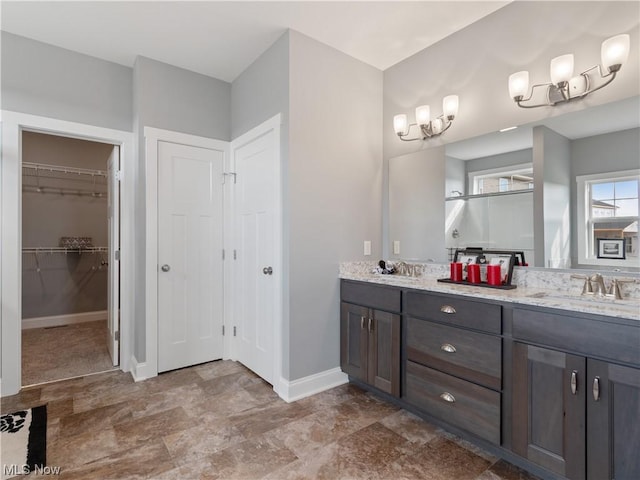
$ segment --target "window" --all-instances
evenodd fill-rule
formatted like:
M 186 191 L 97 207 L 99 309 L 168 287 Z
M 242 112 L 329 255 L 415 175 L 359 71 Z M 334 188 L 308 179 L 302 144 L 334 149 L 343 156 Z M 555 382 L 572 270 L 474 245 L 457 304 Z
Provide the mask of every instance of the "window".
M 640 174 L 635 171 L 600 175 L 578 176 L 578 225 L 584 226 L 584 232 L 579 229 L 578 234 L 579 263 L 611 265 L 629 265 L 638 266 L 639 252 L 638 222 L 640 207 L 639 195 L 640 187 Z M 597 239 L 624 239 L 626 260 L 597 259 Z
M 522 190 L 533 190 L 533 171 L 532 164 L 525 164 L 474 172 L 469 173 L 470 195 L 508 192 Z

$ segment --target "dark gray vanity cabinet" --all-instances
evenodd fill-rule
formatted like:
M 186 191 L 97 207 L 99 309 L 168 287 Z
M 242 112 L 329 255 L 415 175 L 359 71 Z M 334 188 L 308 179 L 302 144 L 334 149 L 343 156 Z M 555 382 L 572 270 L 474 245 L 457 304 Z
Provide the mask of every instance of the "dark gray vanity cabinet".
M 585 478 L 585 454 L 584 443 L 585 433 L 586 363 L 585 358 L 553 350 L 516 342 L 513 346 L 512 435 L 512 450 L 519 455 L 561 476 L 573 479 Z
M 341 369 L 352 377 L 370 384 L 384 392 L 399 397 L 400 393 L 400 338 L 401 318 L 399 313 L 401 306 L 401 291 L 395 288 L 373 285 L 361 284 L 343 281 L 341 285 Z
M 638 360 L 640 353 L 640 326 L 622 322 L 612 323 L 593 317 L 581 317 L 519 308 L 513 310 L 512 421 L 512 451 L 532 462 L 568 479 L 608 480 L 640 479 L 640 428 L 640 372 Z
M 468 431 L 497 445 L 501 443 L 502 340 L 501 335 L 501 305 L 464 299 L 460 297 L 411 291 L 406 291 L 403 314 L 405 323 L 405 388 L 402 399 L 426 413 L 447 423 Z
M 598 400 L 591 384 L 591 392 L 587 391 L 587 476 L 588 480 L 611 479 L 621 480 L 626 479 L 640 479 L 640 369 L 623 366 L 606 362 L 588 359 L 587 364 L 588 375 L 592 383 L 597 381 Z

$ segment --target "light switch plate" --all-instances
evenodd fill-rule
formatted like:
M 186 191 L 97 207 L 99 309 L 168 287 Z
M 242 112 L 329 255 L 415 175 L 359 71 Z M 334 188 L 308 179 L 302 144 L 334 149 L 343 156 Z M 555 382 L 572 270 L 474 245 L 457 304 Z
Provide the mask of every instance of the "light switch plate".
M 400 254 L 400 241 L 393 241 L 393 254 Z
M 371 255 L 371 241 L 364 241 L 364 255 Z

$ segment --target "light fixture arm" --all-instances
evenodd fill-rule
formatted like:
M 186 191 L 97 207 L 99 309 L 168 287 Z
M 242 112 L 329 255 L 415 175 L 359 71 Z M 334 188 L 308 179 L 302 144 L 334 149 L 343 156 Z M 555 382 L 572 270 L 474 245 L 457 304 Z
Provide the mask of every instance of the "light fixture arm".
M 629 54 L 630 38 L 629 34 L 622 34 L 610 38 L 601 43 L 601 58 L 602 62 L 581 72 L 577 76 L 573 76 L 573 54 L 565 54 L 552 59 L 550 64 L 551 82 L 536 84 L 529 88 L 529 71 L 516 72 L 509 77 L 509 91 L 511 97 L 520 108 L 531 108 L 551 106 L 583 98 L 591 93 L 601 89 L 613 82 Z M 542 95 L 538 95 L 537 104 L 532 100 L 539 89 L 545 89 L 546 101 L 542 101 Z
M 582 98 L 589 94 L 601 89 L 608 85 L 614 80 L 619 69 L 613 69 L 607 74 L 603 74 L 600 65 L 596 65 L 578 74 L 584 78 L 586 87 L 584 91 L 578 94 L 571 95 L 568 81 L 561 84 L 555 85 L 551 82 L 535 84 L 531 87 L 529 96 L 526 99 L 521 96 L 514 97 L 514 101 L 522 108 L 534 108 L 546 106 L 553 106 L 562 103 Z M 532 99 L 537 88 L 546 88 L 546 95 L 547 103 L 524 104 Z M 591 88 L 591 77 L 588 73 L 597 69 L 600 79 L 606 79 L 606 81 L 595 87 Z M 556 100 L 553 99 L 555 93 Z
M 435 119 L 435 121 L 431 121 L 427 124 L 419 125 L 416 123 L 412 123 L 407 126 L 406 132 L 398 132 L 397 135 L 403 141 L 408 141 L 425 140 L 442 134 L 451 127 L 454 116 L 446 116 L 442 114 Z M 411 128 L 411 127 L 418 126 L 422 135 L 414 138 L 408 138 Z M 436 128 L 436 124 L 442 125 L 442 128 Z

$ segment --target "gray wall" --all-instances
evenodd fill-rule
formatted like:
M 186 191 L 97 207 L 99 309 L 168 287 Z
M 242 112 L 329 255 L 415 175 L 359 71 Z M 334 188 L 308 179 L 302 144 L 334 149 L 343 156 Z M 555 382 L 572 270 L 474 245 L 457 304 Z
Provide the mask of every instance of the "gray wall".
M 381 204 L 382 144 L 380 134 L 382 126 L 382 72 L 292 30 L 290 34 L 290 143 L 288 173 L 289 299 L 290 348 L 288 378 L 292 380 L 339 366 L 339 289 L 338 270 L 339 262 L 348 260 L 379 259 L 381 254 Z M 372 256 L 363 257 L 363 240 L 372 240 Z
M 281 112 L 283 125 L 282 133 L 288 133 L 288 129 L 283 127 L 288 124 L 289 104 L 289 31 L 279 38 L 276 42 L 239 76 L 234 80 L 231 86 L 231 138 L 234 139 L 275 115 Z
M 570 244 L 570 188 L 571 178 L 570 165 L 571 153 L 569 140 L 546 127 L 540 126 L 533 128 L 534 217 L 534 236 L 535 266 L 558 268 L 567 268 L 571 267 Z
M 138 162 L 136 166 L 138 182 L 135 191 L 135 211 L 134 215 L 136 228 L 135 279 L 134 352 L 137 362 L 146 361 L 145 330 L 145 276 L 146 272 L 145 255 L 146 234 L 145 227 L 147 205 L 145 196 L 146 160 L 144 137 L 144 126 L 152 127 L 227 141 L 230 140 L 231 84 L 209 77 L 144 57 L 138 56 L 135 61 L 133 78 L 134 90 L 133 100 L 134 132 L 138 141 Z
M 390 249 L 389 258 L 396 259 L 445 262 L 447 258 L 444 246 L 445 205 L 445 182 L 430 182 L 432 178 L 443 178 L 445 170 L 448 166 L 444 154 L 444 147 L 425 150 L 391 159 L 389 166 L 390 187 L 389 194 L 390 226 Z M 400 254 L 393 254 L 393 241 L 400 241 Z
M 513 2 L 405 60 L 384 71 L 384 110 L 383 121 L 384 163 L 383 194 L 386 200 L 388 189 L 388 160 L 401 155 L 480 135 L 514 125 L 520 125 L 637 95 L 640 82 L 640 53 L 632 46 L 640 44 L 640 2 L 526 2 Z M 519 109 L 508 95 L 508 76 L 518 70 L 529 70 L 532 84 L 548 81 L 549 62 L 553 57 L 568 52 L 574 52 L 577 72 L 600 62 L 601 41 L 618 33 L 630 33 L 632 47 L 628 63 L 624 66 L 613 84 L 591 95 L 587 99 L 553 108 Z M 395 134 L 392 127 L 394 114 L 405 113 L 412 119 L 415 106 L 429 103 L 435 115 L 441 113 L 442 97 L 458 93 L 460 101 L 459 113 L 451 128 L 441 137 L 423 142 L 401 142 Z M 386 202 L 383 211 L 383 242 L 387 253 L 389 222 Z
M 132 69 L 113 63 L 8 33 L 3 31 L 1 40 L 2 76 L 1 109 L 54 118 L 102 127 L 128 131 L 132 131 Z
M 22 255 L 22 317 L 27 318 L 107 310 L 107 270 L 100 262 L 108 259 L 107 254 L 44 253 L 40 254 L 26 253 Z M 23 175 L 23 185 L 43 187 L 43 193 L 34 192 L 32 188 L 25 188 L 22 197 L 23 214 L 22 231 L 22 242 L 24 247 L 57 247 L 62 236 L 92 237 L 94 246 L 108 246 L 107 209 L 107 196 L 99 197 L 55 193 L 52 188 L 63 188 L 93 190 L 93 183 L 88 176 L 83 181 L 58 175 L 54 178 L 45 172 L 38 181 L 32 176 Z M 108 159 L 114 147 L 110 145 L 24 131 L 22 147 L 23 161 L 65 166 L 106 170 Z M 97 182 L 96 189 L 102 192 L 106 191 L 106 179 L 101 177 Z

